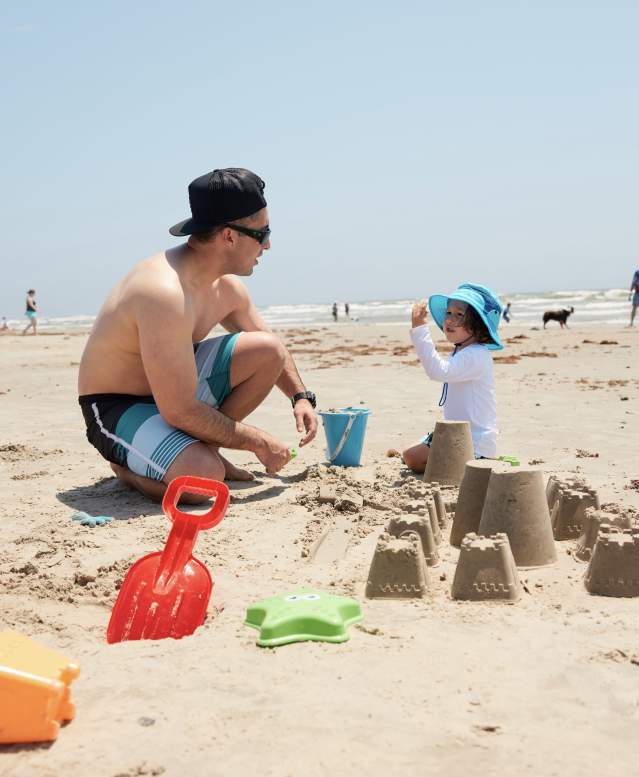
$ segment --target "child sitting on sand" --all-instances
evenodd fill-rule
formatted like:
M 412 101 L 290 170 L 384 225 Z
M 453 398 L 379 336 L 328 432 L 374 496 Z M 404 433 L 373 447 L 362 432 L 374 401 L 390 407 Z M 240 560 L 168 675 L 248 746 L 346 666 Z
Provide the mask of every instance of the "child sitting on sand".
M 491 458 L 496 456 L 496 407 L 491 350 L 503 349 L 503 345 L 497 332 L 502 310 L 501 302 L 490 289 L 476 284 L 462 284 L 451 296 L 434 295 L 429 298 L 428 305 L 434 321 L 454 348 L 450 358 L 443 358 L 436 352 L 427 323 L 427 305 L 425 301 L 415 302 L 412 311 L 411 339 L 426 373 L 431 380 L 440 381 L 444 383 L 439 405 L 444 407 L 444 419 L 469 421 L 476 458 Z M 422 438 L 419 443 L 404 450 L 402 456 L 405 464 L 417 473 L 424 473 L 432 437 L 431 433 Z

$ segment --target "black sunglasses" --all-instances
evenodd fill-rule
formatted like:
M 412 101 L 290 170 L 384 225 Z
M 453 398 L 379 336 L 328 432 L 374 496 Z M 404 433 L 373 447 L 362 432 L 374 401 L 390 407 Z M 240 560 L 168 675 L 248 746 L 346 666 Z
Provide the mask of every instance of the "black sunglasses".
M 225 226 L 234 230 L 239 233 L 249 236 L 256 240 L 261 246 L 269 239 L 271 232 L 269 225 L 267 225 L 261 229 L 253 229 L 238 225 L 227 223 Z

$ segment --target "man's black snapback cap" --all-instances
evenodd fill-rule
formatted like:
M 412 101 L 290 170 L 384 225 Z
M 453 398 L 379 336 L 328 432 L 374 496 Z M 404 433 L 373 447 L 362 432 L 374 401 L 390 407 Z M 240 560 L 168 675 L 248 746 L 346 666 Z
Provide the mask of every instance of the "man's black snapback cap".
M 175 236 L 185 236 L 207 231 L 219 225 L 252 215 L 267 205 L 263 192 L 265 187 L 264 181 L 251 171 L 241 168 L 227 168 L 215 170 L 197 178 L 189 184 L 188 191 L 192 216 L 171 227 L 169 233 Z

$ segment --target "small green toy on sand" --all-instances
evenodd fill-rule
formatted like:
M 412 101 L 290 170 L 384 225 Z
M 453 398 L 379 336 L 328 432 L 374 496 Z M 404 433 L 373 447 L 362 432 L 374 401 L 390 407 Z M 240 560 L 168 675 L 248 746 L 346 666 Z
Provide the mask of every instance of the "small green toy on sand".
M 520 460 L 513 456 L 500 456 L 496 459 L 503 462 L 508 463 L 512 466 L 520 466 Z
M 301 588 L 294 591 L 257 602 L 248 608 L 244 624 L 260 630 L 256 644 L 263 647 L 275 647 L 295 642 L 311 640 L 337 643 L 347 641 L 349 636 L 346 630 L 351 624 L 361 621 L 363 617 L 360 606 L 355 600 L 322 592 L 307 588 Z

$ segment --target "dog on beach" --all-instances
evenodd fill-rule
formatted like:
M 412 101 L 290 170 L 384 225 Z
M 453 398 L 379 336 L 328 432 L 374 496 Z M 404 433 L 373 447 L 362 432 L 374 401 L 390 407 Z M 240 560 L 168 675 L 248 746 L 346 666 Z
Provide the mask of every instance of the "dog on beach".
M 545 311 L 543 315 L 543 326 L 545 330 L 548 321 L 559 321 L 561 328 L 568 327 L 567 320 L 570 315 L 574 312 L 574 307 L 570 307 L 569 309 L 563 308 L 565 309 L 550 311 Z

